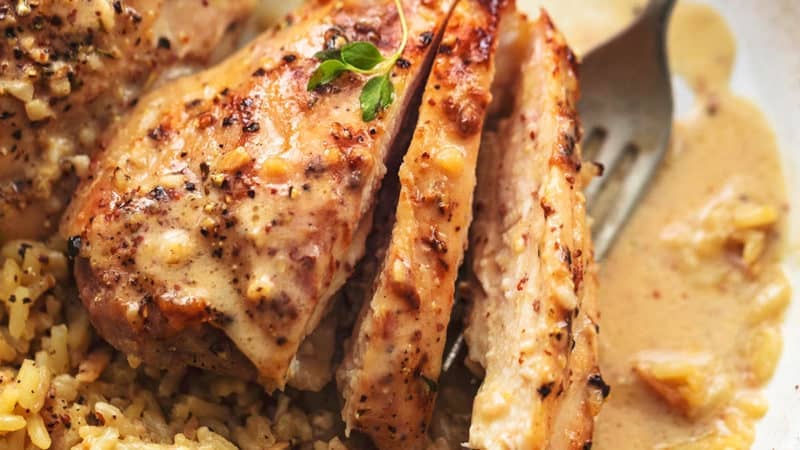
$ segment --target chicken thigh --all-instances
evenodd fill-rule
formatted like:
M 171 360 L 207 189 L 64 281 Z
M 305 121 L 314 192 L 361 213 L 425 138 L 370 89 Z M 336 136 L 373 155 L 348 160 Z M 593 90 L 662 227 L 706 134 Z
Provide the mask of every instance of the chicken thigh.
M 373 121 L 364 122 L 359 99 L 367 77 L 348 72 L 332 83 L 307 92 L 307 83 L 320 62 L 314 55 L 348 41 L 371 41 L 386 55 L 398 49 L 402 37 L 400 16 L 393 0 L 314 1 L 291 18 L 287 27 L 266 33 L 215 68 L 167 85 L 142 98 L 133 113 L 116 128 L 104 152 L 97 157 L 65 216 L 62 231 L 70 240 L 80 294 L 99 333 L 116 347 L 156 365 L 167 366 L 178 361 L 240 376 L 258 378 L 267 389 L 283 388 L 290 377 L 293 359 L 305 337 L 317 327 L 334 293 L 340 288 L 363 253 L 376 192 L 386 171 L 385 164 L 409 104 L 426 75 L 441 29 L 453 3 L 448 0 L 406 0 L 401 4 L 408 19 L 409 42 L 391 74 L 395 101 Z

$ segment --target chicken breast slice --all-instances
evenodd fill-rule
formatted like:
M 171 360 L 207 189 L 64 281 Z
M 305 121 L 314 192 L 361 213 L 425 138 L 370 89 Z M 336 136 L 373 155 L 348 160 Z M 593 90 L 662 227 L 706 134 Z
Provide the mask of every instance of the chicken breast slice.
M 543 11 L 534 23 L 522 21 L 517 37 L 526 50 L 510 92 L 515 92 L 513 110 L 484 141 L 479 166 L 475 219 L 471 233 L 471 269 L 477 283 L 465 333 L 471 362 L 485 368 L 485 377 L 474 401 L 468 446 L 475 449 L 508 450 L 559 449 L 583 449 L 591 447 L 593 419 L 607 391 L 597 369 L 596 314 L 595 302 L 596 274 L 579 173 L 581 164 L 579 127 L 575 108 L 578 92 L 575 57 Z
M 212 70 L 179 80 L 149 94 L 117 129 L 76 195 L 63 222 L 63 234 L 70 238 L 80 295 L 98 332 L 116 347 L 159 366 L 180 362 L 240 376 L 257 376 L 267 389 L 284 388 L 291 363 L 305 337 L 317 327 L 333 295 L 342 285 L 363 252 L 375 195 L 386 170 L 384 165 L 409 104 L 427 74 L 438 34 L 453 4 L 447 0 L 404 0 L 411 41 L 392 73 L 396 101 L 374 121 L 363 122 L 358 98 L 367 78 L 350 73 L 310 93 L 305 86 L 319 63 L 313 54 L 342 41 L 371 40 L 387 55 L 400 46 L 401 30 L 398 12 L 392 0 L 315 1 L 289 20 L 292 25 L 266 33 Z
M 56 231 L 59 218 L 76 184 L 75 174 L 86 175 L 90 155 L 94 152 L 104 130 L 135 103 L 143 91 L 163 80 L 206 67 L 219 51 L 232 51 L 242 23 L 254 7 L 255 0 L 239 0 L 200 2 L 196 0 L 127 0 L 123 2 L 104 0 L 50 0 L 34 2 L 0 1 L 0 26 L 6 34 L 0 42 L 0 241 L 19 238 L 42 238 Z
M 489 91 L 494 75 L 494 56 L 500 17 L 511 1 L 460 0 L 448 21 L 422 98 L 417 125 L 409 148 L 399 169 L 400 191 L 390 242 L 371 297 L 364 305 L 353 334 L 351 346 L 338 373 L 338 380 L 345 402 L 343 416 L 348 430 L 357 429 L 369 435 L 379 449 L 423 449 L 433 408 L 458 270 L 463 258 L 471 217 L 476 165 L 482 127 L 491 96 Z

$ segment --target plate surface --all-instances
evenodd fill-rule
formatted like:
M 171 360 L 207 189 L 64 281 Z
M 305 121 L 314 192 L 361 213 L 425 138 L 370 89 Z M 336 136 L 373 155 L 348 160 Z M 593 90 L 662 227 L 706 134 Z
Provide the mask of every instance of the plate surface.
M 767 414 L 758 425 L 754 450 L 789 450 L 800 449 L 800 53 L 797 48 L 800 37 L 800 1 L 792 0 L 708 0 L 725 18 L 737 37 L 738 53 L 732 83 L 732 90 L 750 99 L 762 109 L 775 130 L 781 151 L 790 205 L 789 244 L 787 250 L 785 269 L 793 287 L 793 301 L 786 316 L 783 329 L 784 349 L 776 374 L 766 391 L 770 406 Z

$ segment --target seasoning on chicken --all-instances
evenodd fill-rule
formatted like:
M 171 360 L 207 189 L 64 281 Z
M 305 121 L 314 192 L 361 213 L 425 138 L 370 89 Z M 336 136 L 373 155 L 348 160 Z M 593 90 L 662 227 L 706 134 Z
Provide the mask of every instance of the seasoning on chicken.
M 18 238 L 41 238 L 52 233 L 79 176 L 88 175 L 89 157 L 101 140 L 102 132 L 134 104 L 141 93 L 159 81 L 181 75 L 208 64 L 217 52 L 231 49 L 240 28 L 236 26 L 254 6 L 254 0 L 203 2 L 195 0 L 131 0 L 114 2 L 107 0 L 50 0 L 46 1 L 0 1 L 0 25 L 5 35 L 0 41 L 0 241 Z
M 468 446 L 475 449 L 583 449 L 591 447 L 593 419 L 608 389 L 597 371 L 596 352 L 595 265 L 581 190 L 579 132 L 575 108 L 578 92 L 575 58 L 544 12 L 534 24 L 524 24 L 531 36 L 525 42 L 526 55 L 518 69 L 517 82 L 509 89 L 515 96 L 513 111 L 498 126 L 496 133 L 486 138 L 479 165 L 475 220 L 471 234 L 472 255 L 471 268 L 478 283 L 465 335 L 470 348 L 470 360 L 485 368 L 485 378 L 474 401 Z
M 494 56 L 499 19 L 506 7 L 506 1 L 460 0 L 448 21 L 422 97 L 418 122 L 410 147 L 399 170 L 401 188 L 390 243 L 370 299 L 364 304 L 354 332 L 352 346 L 339 372 L 339 381 L 345 400 L 343 416 L 348 429 L 357 429 L 369 435 L 380 449 L 420 449 L 424 447 L 426 433 L 435 400 L 444 344 L 453 301 L 456 277 L 464 254 L 471 217 L 476 165 L 483 121 L 491 98 L 489 90 L 494 76 Z
M 292 361 L 305 337 L 317 327 L 331 299 L 362 255 L 375 195 L 386 170 L 385 163 L 409 103 L 417 94 L 436 44 L 432 37 L 437 36 L 451 8 L 448 0 L 404 0 L 410 39 L 400 61 L 390 69 L 395 101 L 374 121 L 364 122 L 359 100 L 366 79 L 350 72 L 330 83 L 308 92 L 309 77 L 321 63 L 314 55 L 323 50 L 334 50 L 346 42 L 371 41 L 386 55 L 399 47 L 402 35 L 399 12 L 392 0 L 314 1 L 289 21 L 292 25 L 268 32 L 211 70 L 174 82 L 143 97 L 128 119 L 120 123 L 104 152 L 92 163 L 92 177 L 80 187 L 63 222 L 63 234 L 71 239 L 80 294 L 99 333 L 116 347 L 162 367 L 180 362 L 241 376 L 257 376 L 267 389 L 284 388 Z

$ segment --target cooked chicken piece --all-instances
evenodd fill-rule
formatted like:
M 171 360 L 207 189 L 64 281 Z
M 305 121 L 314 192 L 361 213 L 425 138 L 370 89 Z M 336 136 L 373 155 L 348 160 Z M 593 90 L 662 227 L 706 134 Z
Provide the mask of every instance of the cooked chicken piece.
M 494 55 L 499 20 L 507 1 L 460 0 L 449 19 L 422 98 L 418 122 L 410 147 L 399 170 L 401 188 L 390 243 L 370 301 L 365 302 L 352 339 L 352 346 L 339 372 L 339 382 L 345 401 L 343 416 L 348 429 L 358 429 L 368 434 L 380 449 L 423 448 L 435 398 L 458 269 L 462 261 L 472 214 L 472 198 L 482 125 L 491 97 L 489 91 L 494 74 Z
M 583 449 L 591 447 L 593 419 L 607 390 L 597 370 L 596 352 L 595 268 L 578 172 L 581 164 L 575 105 L 578 94 L 575 58 L 544 12 L 535 23 L 527 24 L 526 52 L 511 90 L 516 96 L 513 110 L 485 142 L 479 166 L 476 213 L 471 235 L 472 269 L 478 283 L 466 333 L 471 359 L 485 368 L 485 378 L 474 401 L 469 446 L 475 449 Z
M 337 319 L 336 314 L 328 313 L 317 327 L 302 343 L 290 367 L 288 384 L 293 388 L 300 390 L 319 392 L 331 381 L 333 375 L 332 367 L 334 354 L 336 350 L 336 337 Z
M 51 234 L 75 184 L 75 173 L 85 176 L 91 155 L 103 130 L 134 103 L 142 91 L 161 79 L 173 77 L 205 65 L 221 48 L 230 49 L 239 28 L 237 24 L 254 6 L 254 0 L 220 0 L 208 2 L 197 0 L 82 0 L 0 1 L 0 28 L 5 32 L 0 44 L 0 239 L 35 238 Z
M 104 152 L 92 163 L 92 177 L 81 186 L 65 218 L 63 229 L 77 255 L 75 271 L 82 298 L 99 333 L 118 348 L 162 367 L 179 361 L 240 376 L 256 374 L 267 389 L 284 388 L 292 361 L 303 339 L 317 327 L 334 293 L 340 288 L 362 253 L 371 221 L 371 211 L 390 150 L 408 106 L 426 74 L 437 36 L 450 10 L 450 0 L 405 0 L 410 38 L 401 62 L 391 69 L 396 101 L 374 121 L 364 123 L 358 99 L 367 77 L 350 73 L 310 93 L 305 88 L 319 61 L 312 55 L 342 41 L 372 40 L 385 55 L 398 48 L 402 36 L 398 12 L 392 0 L 316 1 L 299 12 L 289 27 L 267 33 L 212 70 L 178 80 L 145 96 L 127 120 L 120 124 Z

